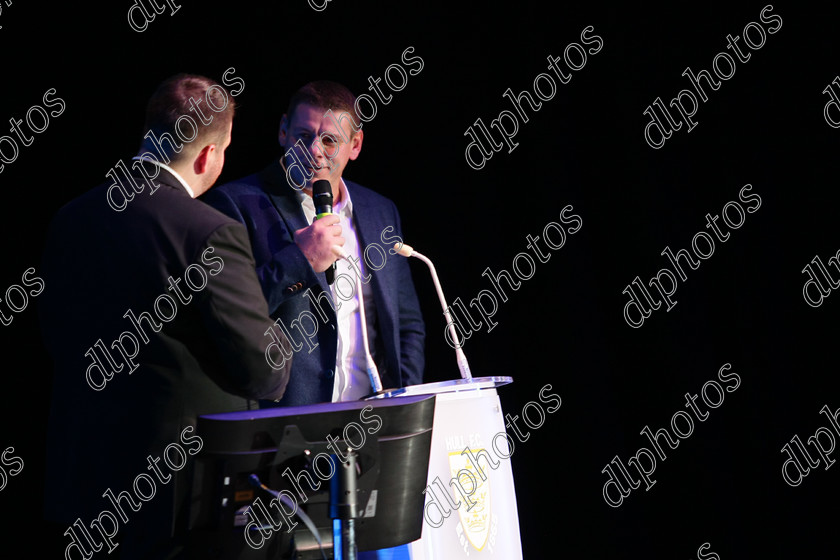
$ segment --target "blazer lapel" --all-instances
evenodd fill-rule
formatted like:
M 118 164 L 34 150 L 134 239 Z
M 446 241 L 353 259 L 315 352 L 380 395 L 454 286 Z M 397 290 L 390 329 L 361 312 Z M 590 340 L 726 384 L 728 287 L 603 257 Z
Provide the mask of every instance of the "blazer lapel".
M 387 226 L 381 223 L 376 209 L 369 204 L 369 200 L 361 189 L 352 190 L 352 184 L 345 180 L 353 203 L 353 219 L 358 237 L 360 256 L 364 257 L 364 250 L 371 244 L 378 244 L 385 252 L 387 259 L 404 257 L 390 255 L 388 247 L 384 247 L 380 242 L 382 229 Z M 382 276 L 389 274 L 390 269 L 384 268 L 379 271 L 367 270 L 367 273 L 373 275 L 371 285 L 377 310 L 377 314 L 380 321 L 384 318 L 396 316 L 393 306 L 395 302 L 385 295 L 383 286 L 388 284 L 382 281 Z
M 261 177 L 266 187 L 265 191 L 284 223 L 289 234 L 293 241 L 294 232 L 309 225 L 297 196 L 297 191 L 287 183 L 285 171 L 278 159 L 262 171 Z M 327 283 L 325 273 L 315 273 L 321 288 L 332 297 L 330 289 Z
M 308 226 L 303 210 L 298 200 L 296 192 L 287 182 L 284 170 L 280 162 L 276 161 L 261 172 L 262 178 L 266 187 L 266 193 L 286 225 L 291 236 L 297 230 Z

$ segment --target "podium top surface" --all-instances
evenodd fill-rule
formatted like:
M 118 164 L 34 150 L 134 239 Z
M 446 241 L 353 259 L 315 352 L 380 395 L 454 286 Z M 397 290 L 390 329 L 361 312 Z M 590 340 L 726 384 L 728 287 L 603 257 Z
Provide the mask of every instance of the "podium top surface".
M 410 386 L 386 391 L 380 394 L 372 396 L 368 400 L 374 400 L 395 397 L 406 397 L 444 393 L 471 391 L 476 391 L 493 388 L 509 384 L 513 382 L 512 378 L 508 376 L 493 376 L 467 379 L 458 379 Z

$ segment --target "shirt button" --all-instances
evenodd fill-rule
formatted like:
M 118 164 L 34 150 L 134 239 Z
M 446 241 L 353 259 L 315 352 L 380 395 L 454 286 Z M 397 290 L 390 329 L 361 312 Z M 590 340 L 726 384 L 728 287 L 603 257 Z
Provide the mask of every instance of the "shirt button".
M 325 376 L 329 379 L 330 379 L 334 377 L 334 372 L 332 369 L 329 369 L 325 370 Z
M 331 330 L 335 331 L 336 330 L 336 326 L 334 324 L 330 324 Z

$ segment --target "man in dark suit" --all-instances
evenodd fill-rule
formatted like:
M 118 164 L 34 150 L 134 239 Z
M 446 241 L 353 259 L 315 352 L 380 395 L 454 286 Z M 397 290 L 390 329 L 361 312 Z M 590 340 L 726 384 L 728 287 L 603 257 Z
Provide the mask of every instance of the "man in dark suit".
M 260 172 L 211 190 L 203 200 L 246 225 L 250 236 L 259 278 L 272 315 L 280 329 L 287 333 L 294 351 L 290 382 L 280 405 L 296 405 L 363 398 L 372 392 L 366 372 L 364 339 L 359 320 L 360 304 L 354 279 L 361 277 L 369 347 L 385 388 L 399 387 L 421 383 L 424 363 L 424 325 L 407 261 L 392 250 L 395 243 L 401 242 L 401 222 L 396 206 L 388 199 L 341 177 L 346 164 L 360 154 L 364 135 L 355 113 L 355 97 L 343 85 L 325 81 L 309 83 L 294 94 L 281 121 L 279 139 L 284 155 Z M 311 186 L 318 180 L 330 181 L 335 215 L 316 218 Z M 341 247 L 351 260 L 338 260 L 332 284 L 326 278 L 337 257 L 336 246 Z
M 148 103 L 145 137 L 139 154 L 124 175 L 109 174 L 114 183 L 99 186 L 62 207 L 50 227 L 42 268 L 46 288 L 39 302 L 43 337 L 56 366 L 49 428 L 46 503 L 47 518 L 66 526 L 66 558 L 89 558 L 94 552 L 118 550 L 121 558 L 175 558 L 183 554 L 192 458 L 202 445 L 194 431 L 197 415 L 256 407 L 249 399 L 280 399 L 285 392 L 291 361 L 280 362 L 266 349 L 275 338 L 285 342 L 282 333 L 266 334 L 273 326 L 256 276 L 247 234 L 242 225 L 196 199 L 218 179 L 231 136 L 233 101 L 221 86 L 202 76 L 180 75 L 163 82 Z M 197 105 L 205 110 L 201 118 L 191 109 Z

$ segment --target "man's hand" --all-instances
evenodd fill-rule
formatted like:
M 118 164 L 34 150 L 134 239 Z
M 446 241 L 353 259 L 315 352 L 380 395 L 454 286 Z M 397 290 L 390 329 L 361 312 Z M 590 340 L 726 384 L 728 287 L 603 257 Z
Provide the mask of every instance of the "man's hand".
M 294 237 L 295 242 L 306 257 L 315 272 L 324 272 L 338 257 L 333 250 L 334 245 L 343 247 L 345 240 L 342 236 L 342 229 L 337 215 L 329 215 L 314 221 L 312 225 L 296 231 Z

